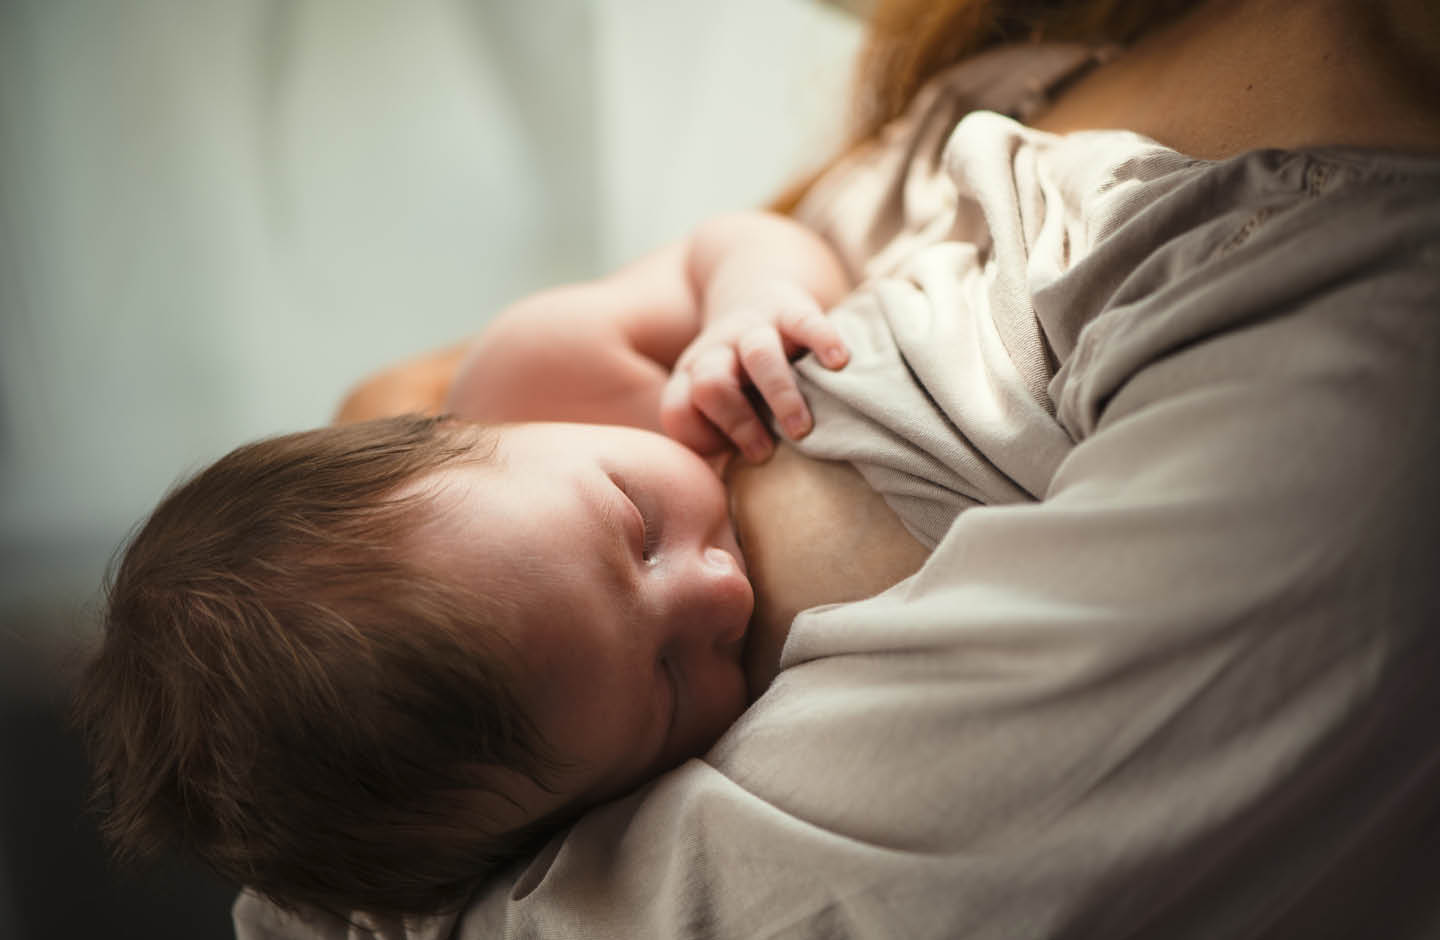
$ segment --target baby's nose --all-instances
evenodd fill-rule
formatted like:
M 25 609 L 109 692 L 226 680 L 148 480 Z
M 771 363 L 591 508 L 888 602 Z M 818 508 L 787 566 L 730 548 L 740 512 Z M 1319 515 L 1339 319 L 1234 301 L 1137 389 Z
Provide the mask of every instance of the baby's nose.
M 692 555 L 692 566 L 683 578 L 683 589 L 672 598 L 680 607 L 682 622 L 689 621 L 692 640 L 708 647 L 722 647 L 735 644 L 742 639 L 754 604 L 753 590 L 737 559 L 727 550 L 718 546 L 709 546 Z
M 717 571 L 728 574 L 732 570 L 738 572 L 739 568 L 738 562 L 730 552 L 718 547 L 711 547 L 704 550 L 703 557 L 706 564 Z

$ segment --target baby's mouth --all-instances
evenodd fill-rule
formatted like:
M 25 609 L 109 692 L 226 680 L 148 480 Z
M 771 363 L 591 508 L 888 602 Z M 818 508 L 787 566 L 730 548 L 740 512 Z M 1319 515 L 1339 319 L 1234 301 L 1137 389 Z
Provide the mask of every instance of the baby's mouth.
M 727 485 L 726 491 L 727 501 L 728 533 L 734 545 L 734 555 L 742 573 L 748 577 L 748 569 L 745 557 L 744 545 L 737 520 L 735 490 Z
M 727 450 L 703 458 L 715 474 L 728 484 L 728 473 L 735 463 L 736 452 L 732 450 Z

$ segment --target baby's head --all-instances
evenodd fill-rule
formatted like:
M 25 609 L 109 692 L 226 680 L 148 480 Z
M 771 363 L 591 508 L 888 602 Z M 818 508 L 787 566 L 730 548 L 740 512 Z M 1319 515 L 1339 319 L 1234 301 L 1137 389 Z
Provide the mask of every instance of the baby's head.
M 740 563 L 723 486 L 704 461 L 662 436 L 626 429 L 578 425 L 516 425 L 491 430 L 440 419 L 402 418 L 290 435 L 239 448 L 169 495 L 131 542 L 111 580 L 103 646 L 83 679 L 76 711 L 90 744 L 108 834 L 127 855 L 171 844 L 198 854 L 223 874 L 283 901 L 389 914 L 447 907 L 582 808 L 615 796 L 708 747 L 747 704 L 739 653 L 754 599 Z

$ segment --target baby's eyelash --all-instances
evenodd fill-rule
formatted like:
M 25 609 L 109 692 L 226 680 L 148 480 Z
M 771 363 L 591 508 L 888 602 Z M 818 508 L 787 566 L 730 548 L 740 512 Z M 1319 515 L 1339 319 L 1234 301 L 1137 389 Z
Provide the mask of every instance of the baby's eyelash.
M 642 523 L 642 548 L 641 553 L 642 559 L 647 562 L 651 560 L 659 543 L 659 530 L 652 522 L 641 500 L 637 500 L 629 488 L 623 476 L 617 473 L 611 473 L 610 478 L 616 486 L 636 508 L 639 513 Z

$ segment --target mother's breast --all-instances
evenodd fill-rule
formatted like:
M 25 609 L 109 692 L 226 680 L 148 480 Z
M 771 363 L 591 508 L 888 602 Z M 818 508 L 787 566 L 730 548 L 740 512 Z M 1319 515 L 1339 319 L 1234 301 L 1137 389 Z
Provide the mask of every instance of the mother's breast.
M 746 665 L 752 696 L 757 696 L 774 677 L 790 624 L 796 614 L 812 606 L 865 599 L 886 589 L 918 570 L 930 553 L 909 534 L 893 511 L 849 464 L 809 459 L 781 441 L 772 458 L 761 466 L 732 461 L 726 476 L 738 533 L 757 599 L 746 651 Z

